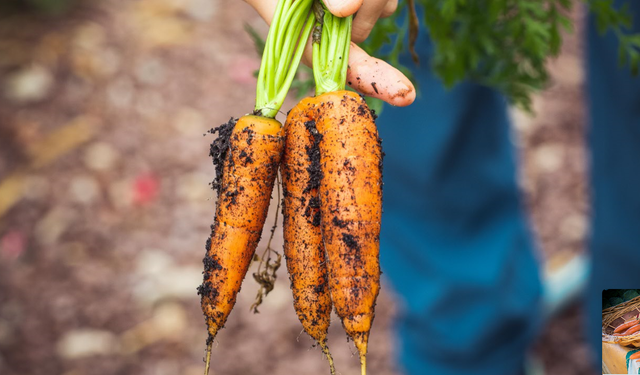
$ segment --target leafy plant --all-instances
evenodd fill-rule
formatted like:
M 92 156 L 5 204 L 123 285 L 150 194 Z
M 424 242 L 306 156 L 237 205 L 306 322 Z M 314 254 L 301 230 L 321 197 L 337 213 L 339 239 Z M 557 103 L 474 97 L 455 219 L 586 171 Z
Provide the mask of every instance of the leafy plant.
M 416 32 L 410 28 L 410 20 L 415 11 L 414 2 L 422 9 L 422 19 L 428 30 L 434 48 L 430 63 L 434 72 L 448 88 L 466 78 L 495 88 L 502 92 L 510 102 L 531 111 L 531 94 L 544 88 L 549 77 L 545 64 L 549 57 L 558 56 L 562 42 L 562 30 L 572 32 L 573 26 L 568 15 L 574 4 L 571 0 L 410 0 L 401 4 L 401 8 L 393 16 L 378 22 L 363 47 L 368 53 L 377 55 L 406 73 L 408 69 L 399 63 L 399 56 L 405 49 L 405 37 L 408 32 Z M 595 16 L 601 33 L 612 30 L 620 41 L 619 55 L 620 63 L 629 65 L 633 74 L 637 74 L 640 66 L 640 34 L 629 34 L 632 22 L 627 5 L 616 10 L 612 0 L 584 0 Z

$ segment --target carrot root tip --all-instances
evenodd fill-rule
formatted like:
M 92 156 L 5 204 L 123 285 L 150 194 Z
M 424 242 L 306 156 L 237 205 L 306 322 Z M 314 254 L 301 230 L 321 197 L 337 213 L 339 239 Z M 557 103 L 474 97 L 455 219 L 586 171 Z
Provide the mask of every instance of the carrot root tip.
M 208 339 L 207 342 L 206 354 L 205 361 L 205 366 L 204 375 L 208 375 L 209 373 L 210 364 L 212 348 L 213 340 Z
M 331 354 L 328 347 L 325 342 L 320 342 L 319 344 L 323 353 L 324 353 L 329 363 L 331 375 L 336 375 L 336 372 L 334 362 Z

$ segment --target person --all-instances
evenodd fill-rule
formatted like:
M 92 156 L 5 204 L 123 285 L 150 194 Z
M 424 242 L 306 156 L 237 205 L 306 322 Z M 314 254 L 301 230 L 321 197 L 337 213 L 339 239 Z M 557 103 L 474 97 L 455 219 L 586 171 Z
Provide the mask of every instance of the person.
M 413 86 L 399 71 L 367 54 L 352 43 L 348 81 L 357 83 L 356 90 L 397 106 L 387 106 L 377 121 L 386 154 L 384 169 L 384 211 L 381 236 L 381 267 L 399 296 L 401 308 L 397 320 L 400 365 L 406 374 L 518 374 L 523 372 L 526 351 L 542 325 L 542 289 L 532 236 L 517 183 L 516 154 L 510 138 L 510 123 L 505 100 L 496 90 L 467 81 L 447 91 L 426 63 L 413 70 L 421 92 L 417 103 L 408 107 L 415 98 L 415 93 L 398 99 L 397 93 Z M 603 289 L 639 288 L 640 280 L 635 268 L 640 262 L 640 172 L 633 166 L 640 157 L 640 79 L 632 77 L 628 69 L 619 67 L 617 50 L 619 43 L 613 32 L 599 36 L 594 15 L 589 15 L 587 22 L 587 88 L 591 161 L 591 232 L 589 243 L 592 265 L 587 292 L 587 334 L 593 349 L 594 367 L 599 369 L 600 359 L 601 293 Z M 398 0 L 325 0 L 326 7 L 337 16 L 354 15 L 352 38 L 354 42 L 364 41 L 378 18 L 393 14 Z M 376 62 L 391 84 L 374 93 L 370 88 L 373 77 L 367 75 L 367 65 Z M 421 61 L 428 61 L 434 51 L 423 23 L 416 47 Z M 269 23 L 277 0 L 246 0 Z M 640 15 L 640 1 L 627 1 L 631 14 Z M 414 66 L 406 52 L 400 61 L 407 66 Z M 616 0 L 613 5 L 620 7 L 626 1 Z M 637 22 L 631 31 L 640 32 Z M 310 62 L 310 50 L 305 57 Z

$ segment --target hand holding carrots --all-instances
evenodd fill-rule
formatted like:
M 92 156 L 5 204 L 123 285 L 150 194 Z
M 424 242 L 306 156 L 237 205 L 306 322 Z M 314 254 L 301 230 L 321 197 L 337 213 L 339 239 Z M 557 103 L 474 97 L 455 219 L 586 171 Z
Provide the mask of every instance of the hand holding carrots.
M 408 78 L 398 70 L 386 62 L 371 56 L 355 44 L 365 40 L 378 18 L 391 15 L 397 7 L 397 0 L 324 0 L 325 4 L 332 14 L 341 17 L 348 16 L 358 12 L 353 21 L 352 40 L 349 56 L 349 65 L 346 80 L 349 85 L 362 94 L 380 99 L 395 106 L 408 106 L 415 100 L 416 94 L 414 86 Z M 244 0 L 254 8 L 267 23 L 271 24 L 273 15 L 278 0 Z M 303 60 L 309 66 L 312 60 L 312 50 L 311 43 L 308 43 Z
M 207 342 L 206 375 L 210 362 L 212 342 L 229 316 L 261 235 L 278 167 L 281 171 L 284 191 L 284 250 L 294 298 L 294 307 L 305 331 L 318 342 L 329 362 L 332 375 L 335 371 L 327 343 L 327 334 L 332 306 L 359 352 L 361 373 L 365 375 L 369 336 L 375 314 L 375 304 L 380 287 L 379 241 L 382 206 L 382 149 L 375 122 L 376 115 L 357 93 L 345 90 L 346 82 L 366 93 L 368 83 L 376 96 L 396 105 L 409 105 L 415 97 L 415 91 L 409 80 L 391 66 L 367 55 L 351 42 L 353 16 L 336 17 L 318 0 L 254 0 L 272 26 L 267 38 L 258 79 L 255 111 L 216 129 L 219 135 L 210 148 L 217 174 L 214 186 L 218 192 L 217 208 L 211 235 L 208 241 L 203 282 L 198 291 L 209 334 Z M 307 40 L 312 40 L 312 61 L 317 96 L 304 99 L 290 111 L 283 130 L 275 117 L 281 107 L 302 55 Z M 396 0 L 326 0 L 335 12 L 361 12 L 359 33 L 366 38 L 372 24 L 366 23 L 396 9 Z

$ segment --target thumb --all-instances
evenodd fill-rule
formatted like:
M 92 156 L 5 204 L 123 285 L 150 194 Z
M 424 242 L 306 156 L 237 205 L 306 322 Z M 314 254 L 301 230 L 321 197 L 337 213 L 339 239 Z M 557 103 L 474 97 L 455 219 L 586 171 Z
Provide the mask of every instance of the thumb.
M 334 15 L 338 17 L 346 17 L 353 14 L 357 12 L 360 7 L 362 6 L 363 0 L 324 0 L 324 3 L 330 12 Z

